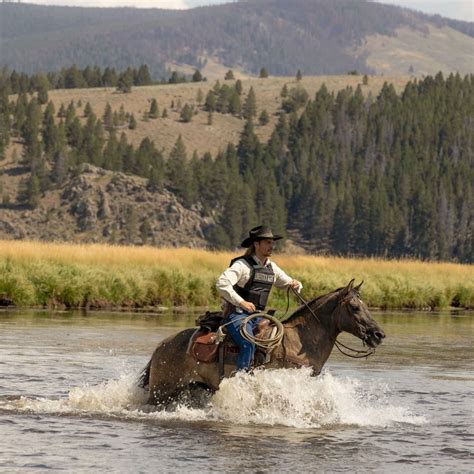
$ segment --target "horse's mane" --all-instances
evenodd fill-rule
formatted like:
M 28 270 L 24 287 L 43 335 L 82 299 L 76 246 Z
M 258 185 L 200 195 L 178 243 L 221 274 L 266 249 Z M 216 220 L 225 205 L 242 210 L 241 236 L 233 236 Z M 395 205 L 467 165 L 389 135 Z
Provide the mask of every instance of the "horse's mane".
M 324 294 L 316 297 L 308 301 L 307 305 L 310 306 L 313 311 L 318 315 L 322 307 L 331 299 L 345 287 L 341 287 L 326 294 Z M 294 318 L 299 316 L 308 310 L 306 304 L 302 304 L 291 314 L 282 320 L 282 322 L 288 322 Z

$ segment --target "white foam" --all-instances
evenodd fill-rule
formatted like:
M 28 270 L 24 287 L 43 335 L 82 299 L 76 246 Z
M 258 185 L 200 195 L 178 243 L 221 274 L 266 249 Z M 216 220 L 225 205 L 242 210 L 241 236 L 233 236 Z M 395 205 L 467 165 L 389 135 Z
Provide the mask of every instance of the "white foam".
M 386 426 L 399 422 L 414 424 L 425 423 L 425 417 L 413 415 L 408 408 L 391 405 L 387 395 L 388 388 L 373 383 L 369 390 L 363 388 L 357 380 L 347 378 L 339 379 L 326 372 L 318 377 L 311 377 L 311 369 L 286 369 L 288 370 L 257 371 L 254 376 L 240 375 L 222 382 L 219 392 L 213 397 L 212 405 L 219 419 L 230 421 L 237 420 L 241 423 L 250 424 L 282 425 L 302 428 L 306 428 L 335 425 Z
M 85 385 L 71 389 L 68 399 L 58 400 L 22 397 L 17 400 L 0 400 L 0 409 L 46 413 L 72 414 L 95 413 L 104 416 L 118 416 L 123 418 L 172 419 L 191 421 L 211 420 L 241 424 L 276 425 L 303 428 L 309 428 L 336 425 L 377 426 L 385 427 L 397 423 L 424 424 L 426 420 L 425 416 L 414 415 L 408 407 L 396 406 L 391 403 L 389 387 L 376 382 L 364 386 L 356 379 L 334 377 L 328 370 L 319 377 L 311 377 L 309 369 L 284 369 L 276 370 L 257 371 L 252 375 L 240 374 L 221 383 L 220 390 L 211 398 L 207 407 L 198 409 L 181 404 L 171 411 L 156 411 L 145 405 L 147 396 L 145 392 L 136 386 L 136 374 L 125 374 L 117 380 L 111 380 L 96 386 Z

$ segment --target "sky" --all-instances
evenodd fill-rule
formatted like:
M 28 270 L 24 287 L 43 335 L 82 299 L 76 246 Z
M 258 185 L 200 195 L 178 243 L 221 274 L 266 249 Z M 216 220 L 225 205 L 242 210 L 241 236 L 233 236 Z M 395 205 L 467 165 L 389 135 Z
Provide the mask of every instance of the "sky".
M 205 5 L 226 3 L 233 0 L 19 0 L 23 3 L 30 3 L 54 5 L 103 7 L 124 6 L 133 6 L 139 8 L 161 8 L 184 9 Z M 418 10 L 430 14 L 439 14 L 446 17 L 467 21 L 474 21 L 474 0 L 376 0 L 381 3 L 392 4 Z

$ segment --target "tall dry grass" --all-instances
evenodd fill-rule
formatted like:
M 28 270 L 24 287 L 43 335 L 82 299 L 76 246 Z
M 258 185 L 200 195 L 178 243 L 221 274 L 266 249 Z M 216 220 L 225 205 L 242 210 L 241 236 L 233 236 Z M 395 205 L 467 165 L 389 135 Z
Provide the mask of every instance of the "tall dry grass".
M 125 247 L 97 244 L 79 245 L 17 241 L 0 241 L 0 296 L 19 306 L 120 307 L 173 306 L 180 305 L 217 307 L 220 301 L 214 286 L 217 277 L 235 254 L 227 252 L 215 252 L 182 248 Z M 451 263 L 429 263 L 412 260 L 354 259 L 331 257 L 275 255 L 274 259 L 287 273 L 304 283 L 303 295 L 308 299 L 346 284 L 354 277 L 357 282 L 364 280 L 362 295 L 368 306 L 386 308 L 445 308 L 451 306 L 474 308 L 474 266 Z M 283 292 L 273 291 L 271 305 L 284 306 L 286 296 Z

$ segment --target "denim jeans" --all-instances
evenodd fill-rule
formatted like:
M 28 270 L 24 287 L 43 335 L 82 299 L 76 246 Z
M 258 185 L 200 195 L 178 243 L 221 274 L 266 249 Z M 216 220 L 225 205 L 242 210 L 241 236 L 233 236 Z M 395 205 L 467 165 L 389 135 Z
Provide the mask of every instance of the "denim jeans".
M 232 312 L 226 319 L 225 323 L 229 323 L 226 327 L 233 340 L 238 346 L 240 350 L 237 359 L 237 370 L 249 370 L 253 361 L 255 350 L 255 344 L 252 343 L 243 338 L 240 332 L 240 329 L 244 319 L 250 315 L 245 312 Z M 262 318 L 255 318 L 247 322 L 246 327 L 248 333 L 252 335 L 255 327 Z

